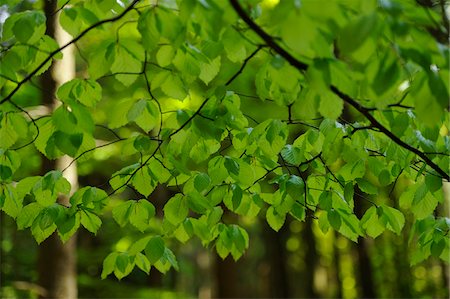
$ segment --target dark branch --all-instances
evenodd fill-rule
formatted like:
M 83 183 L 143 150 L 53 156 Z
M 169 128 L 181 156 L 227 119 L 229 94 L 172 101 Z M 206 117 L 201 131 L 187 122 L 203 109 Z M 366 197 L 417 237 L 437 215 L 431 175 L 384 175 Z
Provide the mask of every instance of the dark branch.
M 243 62 L 243 63 L 240 68 L 225 84 L 225 86 L 227 86 L 233 82 L 242 72 L 249 61 L 261 50 L 263 46 L 259 45 L 256 50 L 251 53 Z
M 106 143 L 102 145 L 96 146 L 81 153 L 70 162 L 62 171 L 63 172 L 64 172 L 75 162 L 83 156 L 89 152 L 93 151 L 99 148 L 105 147 L 123 140 L 126 140 L 121 138 L 121 139 L 114 140 L 110 142 Z
M 59 53 L 66 48 L 75 43 L 92 30 L 104 24 L 117 21 L 127 14 L 140 0 L 135 0 L 123 11 L 118 15 L 114 17 L 102 20 L 90 26 L 84 30 L 76 37 L 64 45 L 50 53 L 49 54 L 44 61 L 43 61 L 32 71 L 23 79 L 16 86 L 5 98 L 0 101 L 0 104 L 10 101 L 13 96 L 18 92 L 21 86 L 33 78 L 55 55 Z
M 371 115 L 369 110 L 346 94 L 341 91 L 335 86 L 331 85 L 330 87 L 331 91 L 341 98 L 345 102 L 351 105 L 369 120 L 372 126 L 377 128 L 389 138 L 400 146 L 417 155 L 423 159 L 423 161 L 448 181 L 450 181 L 450 176 L 422 152 L 419 150 L 409 145 L 396 136 L 379 122 Z M 299 71 L 304 72 L 308 69 L 308 65 L 298 60 L 280 46 L 274 41 L 273 37 L 268 34 L 250 18 L 239 4 L 238 0 L 230 0 L 231 4 L 237 13 L 253 31 L 259 35 L 264 40 L 267 45 L 289 62 L 292 66 L 296 67 Z

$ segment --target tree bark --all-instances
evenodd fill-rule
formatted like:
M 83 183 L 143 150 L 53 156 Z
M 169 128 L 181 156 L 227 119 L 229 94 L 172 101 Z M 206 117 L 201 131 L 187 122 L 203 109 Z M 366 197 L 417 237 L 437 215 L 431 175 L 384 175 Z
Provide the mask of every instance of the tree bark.
M 61 298 L 68 299 L 77 298 L 76 265 L 76 234 L 63 245 L 56 231 L 39 246 L 38 259 L 38 284 L 45 289 L 45 293 L 40 296 L 40 298 Z M 70 80 L 75 77 L 75 59 L 72 45 L 63 51 L 63 59 L 54 62 L 52 66 L 42 75 L 43 97 L 43 103 L 52 111 L 59 105 L 55 98 L 55 94 L 58 87 L 65 82 Z M 44 3 L 44 8 L 47 20 L 47 29 L 46 34 L 55 39 L 59 45 L 65 44 L 71 37 L 62 29 L 58 22 L 57 5 L 57 0 L 46 0 Z M 66 155 L 52 162 L 43 156 L 41 171 L 44 174 L 54 169 L 61 170 L 70 163 L 71 158 Z M 72 187 L 71 192 L 74 192 L 78 186 L 78 181 L 76 164 L 74 162 L 64 173 L 64 177 L 69 181 Z M 58 200 L 58 202 L 65 205 L 69 205 L 69 198 L 66 196 L 61 196 Z
M 358 260 L 359 279 L 360 283 L 361 291 L 361 296 L 364 298 L 376 298 L 375 288 L 373 282 L 373 271 L 370 256 L 368 252 L 370 246 L 366 238 L 359 237 L 358 243 L 355 245 L 357 250 Z M 361 195 L 362 191 L 355 185 L 354 190 L 355 195 L 354 197 L 355 213 L 360 220 L 364 213 L 365 209 L 365 205 L 368 202 Z
M 316 268 L 318 259 L 318 255 L 316 247 L 316 242 L 312 227 L 313 223 L 312 224 L 313 219 L 311 217 L 307 217 L 304 224 L 303 239 L 305 243 L 306 248 L 305 253 L 305 271 L 304 278 L 305 290 L 305 297 L 310 298 L 315 298 L 319 297 L 315 289 L 314 275 Z
M 239 298 L 243 297 L 240 291 L 238 280 L 238 276 L 239 272 L 238 268 L 238 264 L 229 256 L 223 260 L 216 254 L 216 281 L 217 279 L 216 287 L 217 285 L 216 296 L 218 298 Z
M 270 276 L 269 296 L 272 298 L 287 298 L 291 297 L 289 282 L 289 277 L 287 271 L 287 260 L 285 244 L 287 231 L 289 224 L 285 223 L 281 229 L 277 233 L 265 223 L 263 225 L 263 233 L 266 251 L 266 258 L 270 267 L 269 278 Z
M 339 249 L 337 245 L 337 238 L 339 237 L 337 232 L 333 232 L 334 234 L 334 238 L 335 240 L 333 244 L 333 257 L 335 272 L 336 290 L 334 298 L 343 298 L 342 294 L 343 284 L 341 277 L 341 255 Z

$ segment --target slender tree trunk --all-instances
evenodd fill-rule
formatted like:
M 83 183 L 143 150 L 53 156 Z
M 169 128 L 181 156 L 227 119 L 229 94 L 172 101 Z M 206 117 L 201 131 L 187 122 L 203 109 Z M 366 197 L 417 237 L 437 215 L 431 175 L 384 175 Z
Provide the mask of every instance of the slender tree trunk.
M 361 290 L 361 296 L 364 298 L 376 298 L 375 290 L 373 282 L 373 271 L 371 263 L 370 256 L 368 252 L 369 244 L 368 239 L 360 237 L 356 246 L 358 258 L 359 278 Z M 355 212 L 358 218 L 361 219 L 364 213 L 367 201 L 360 195 L 363 192 L 355 185 L 355 197 L 354 195 Z
M 39 246 L 38 261 L 38 282 L 46 291 L 42 298 L 61 298 L 68 299 L 77 298 L 76 267 L 76 236 L 74 236 L 63 245 L 56 232 Z M 48 71 L 42 75 L 43 95 L 43 103 L 52 110 L 56 108 L 57 104 L 55 97 L 55 93 L 58 87 L 75 76 L 75 64 L 73 51 L 73 47 L 68 47 L 63 51 L 64 59 L 55 61 Z M 63 31 L 58 21 L 57 6 L 57 0 L 44 0 L 44 8 L 47 20 L 47 30 L 46 34 L 54 38 L 60 45 L 66 43 L 70 38 L 67 33 Z M 55 161 L 48 160 L 43 156 L 42 169 L 43 174 L 55 169 L 62 170 L 71 161 L 70 157 L 64 156 Z M 78 181 L 76 165 L 75 163 L 64 172 L 65 178 L 69 181 L 72 186 L 72 193 L 78 188 Z M 59 202 L 65 205 L 69 205 L 69 198 L 65 196 L 58 198 Z
M 312 228 L 312 224 L 313 219 L 311 217 L 307 217 L 305 223 L 303 234 L 303 239 L 307 248 L 305 254 L 305 272 L 304 276 L 305 290 L 305 297 L 312 298 L 317 298 L 318 296 L 315 290 L 314 285 L 315 284 L 314 279 L 314 275 L 316 268 L 318 258 L 318 254 L 316 248 L 316 242 Z
M 213 296 L 219 298 L 240 298 L 245 297 L 240 287 L 239 276 L 239 264 L 233 260 L 231 254 L 223 260 L 218 254 L 214 254 L 215 258 L 214 266 L 215 278 L 215 286 L 216 288 L 213 293 Z M 238 219 L 236 214 L 231 213 L 222 202 L 222 208 L 224 211 L 223 218 L 225 223 L 229 222 L 236 223 Z M 242 260 L 239 261 L 242 263 Z
M 271 298 L 288 298 L 291 296 L 289 282 L 289 277 L 287 271 L 286 250 L 285 246 L 287 229 L 290 225 L 287 223 L 277 232 L 273 231 L 267 224 L 263 224 L 264 235 L 266 251 L 266 258 L 270 266 L 270 270 L 269 274 L 270 280 L 270 284 L 269 289 Z
M 238 280 L 238 264 L 229 256 L 223 261 L 216 253 L 216 281 L 217 279 L 216 287 L 217 285 L 216 296 L 218 298 L 239 298 L 243 297 L 240 292 Z
M 339 237 L 337 232 L 333 232 L 334 234 L 334 238 L 335 240 L 333 246 L 333 257 L 335 272 L 336 289 L 335 296 L 337 298 L 342 298 L 342 294 L 343 284 L 341 277 L 341 255 L 339 249 L 337 245 L 337 238 Z

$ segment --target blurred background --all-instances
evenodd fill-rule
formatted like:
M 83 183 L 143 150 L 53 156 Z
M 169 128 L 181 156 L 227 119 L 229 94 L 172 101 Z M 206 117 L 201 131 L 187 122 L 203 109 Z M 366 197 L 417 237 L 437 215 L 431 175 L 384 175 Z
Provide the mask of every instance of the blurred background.
M 98 235 L 94 236 L 82 228 L 78 234 L 78 285 L 80 298 L 211 298 L 216 297 L 231 298 L 236 297 L 317 298 L 359 298 L 363 297 L 398 298 L 448 298 L 448 266 L 440 261 L 432 259 L 410 267 L 407 231 L 400 237 L 388 232 L 375 239 L 360 240 L 357 244 L 331 231 L 324 235 L 318 227 L 317 221 L 310 218 L 304 223 L 290 219 L 279 233 L 274 232 L 263 219 L 251 221 L 239 220 L 250 234 L 250 248 L 237 263 L 229 257 L 223 261 L 215 254 L 214 248 L 204 249 L 198 240 L 193 240 L 184 245 L 177 243 L 169 244 L 177 255 L 180 267 L 180 272 L 171 270 L 165 276 L 152 269 L 149 276 L 137 269 L 120 282 L 113 276 L 100 280 L 103 260 L 110 251 L 126 249 L 138 235 L 137 231 L 120 229 L 112 219 L 104 218 L 104 223 Z M 1 215 L 1 286 L 0 293 L 2 298 L 36 298 L 40 291 L 36 284 L 37 276 L 36 262 L 37 256 L 37 245 L 29 231 L 17 231 L 14 221 L 7 216 Z

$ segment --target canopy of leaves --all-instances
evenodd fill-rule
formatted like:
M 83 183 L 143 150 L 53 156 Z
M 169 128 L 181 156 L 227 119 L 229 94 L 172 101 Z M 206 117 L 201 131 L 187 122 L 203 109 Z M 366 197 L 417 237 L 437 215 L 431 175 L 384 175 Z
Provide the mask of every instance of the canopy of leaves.
M 18 230 L 29 228 L 38 243 L 57 230 L 62 240 L 67 240 L 81 226 L 95 234 L 101 226 L 105 206 L 111 206 L 113 218 L 122 227 L 131 225 L 143 233 L 127 252 L 113 252 L 105 258 L 102 278 L 113 272 L 120 280 L 136 266 L 147 274 L 152 266 L 162 272 L 178 267 L 175 255 L 169 248 L 170 240 L 184 242 L 197 237 L 205 247 L 212 244 L 221 258 L 231 255 L 236 261 L 249 246 L 249 236 L 241 222 L 224 223 L 223 214 L 237 214 L 237 219 L 264 217 L 272 229 L 279 231 L 288 216 L 303 222 L 307 216 L 316 219 L 324 232 L 332 228 L 355 242 L 361 237 L 375 238 L 387 230 L 399 234 L 406 225 L 411 231 L 411 242 L 417 247 L 412 263 L 420 262 L 431 255 L 448 261 L 450 220 L 437 209 L 444 200 L 443 181 L 448 185 L 450 148 L 448 103 L 449 95 L 449 64 L 448 29 L 436 11 L 407 0 L 330 0 L 324 5 L 319 1 L 237 1 L 169 1 L 124 1 L 124 7 L 113 1 L 91 0 L 60 3 L 60 24 L 72 36 L 80 54 L 79 77 L 59 87 L 56 95 L 61 105 L 51 113 L 37 118 L 32 112 L 40 103 L 40 88 L 34 80 L 60 58 L 64 47 L 45 34 L 45 15 L 38 9 L 11 14 L 2 25 L 0 64 L 0 209 L 17 221 Z M 100 156 L 106 159 L 114 155 L 126 163 L 110 173 L 109 190 L 86 186 L 72 195 L 69 207 L 56 202 L 58 195 L 69 194 L 71 187 L 60 170 L 33 177 L 24 164 L 39 152 L 52 160 L 67 154 L 84 166 Z M 151 194 L 162 183 L 177 193 L 164 204 L 160 232 L 148 230 L 157 215 Z M 128 199 L 117 205 L 113 199 L 127 188 L 134 188 L 140 195 L 138 200 Z M 367 201 L 371 206 L 359 218 L 354 213 L 355 201 Z

